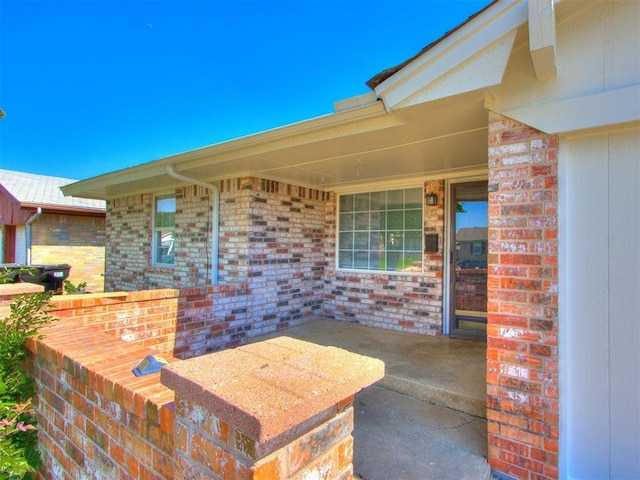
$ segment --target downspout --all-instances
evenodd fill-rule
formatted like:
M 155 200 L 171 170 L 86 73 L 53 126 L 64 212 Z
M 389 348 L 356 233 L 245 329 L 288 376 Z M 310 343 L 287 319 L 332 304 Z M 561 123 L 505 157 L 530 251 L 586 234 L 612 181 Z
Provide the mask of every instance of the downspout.
M 26 259 L 26 264 L 31 266 L 32 237 L 31 232 L 31 224 L 35 222 L 42 214 L 42 208 L 38 207 L 35 213 L 26 221 L 25 227 Z
M 179 174 L 175 170 L 172 165 L 166 167 L 168 175 L 176 179 L 192 184 L 201 186 L 213 192 L 212 213 L 212 235 L 211 246 L 212 250 L 211 271 L 211 284 L 215 286 L 218 282 L 218 261 L 219 239 L 219 189 L 214 185 L 192 178 Z

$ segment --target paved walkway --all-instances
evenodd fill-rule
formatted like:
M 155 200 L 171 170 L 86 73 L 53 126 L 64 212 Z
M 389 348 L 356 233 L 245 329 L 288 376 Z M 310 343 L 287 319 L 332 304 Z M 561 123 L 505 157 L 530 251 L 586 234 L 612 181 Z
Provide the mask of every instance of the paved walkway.
M 382 359 L 386 366 L 385 378 L 357 395 L 354 405 L 355 421 L 354 471 L 364 480 L 484 480 L 490 478 L 491 472 L 486 460 L 485 380 L 486 374 L 485 343 L 444 338 L 436 338 L 365 327 L 354 324 L 322 320 L 310 322 L 266 337 L 285 335 L 323 345 L 331 345 L 357 353 Z

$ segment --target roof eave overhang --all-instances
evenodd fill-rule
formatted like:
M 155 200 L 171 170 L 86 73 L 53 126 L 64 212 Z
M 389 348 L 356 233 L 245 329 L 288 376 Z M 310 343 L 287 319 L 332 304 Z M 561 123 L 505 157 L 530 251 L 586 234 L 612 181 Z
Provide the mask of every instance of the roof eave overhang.
M 156 177 L 167 176 L 167 166 L 171 166 L 179 170 L 183 168 L 192 168 L 206 164 L 210 165 L 259 154 L 334 138 L 383 129 L 403 124 L 401 120 L 387 112 L 381 101 L 373 104 L 300 122 L 179 154 L 92 178 L 61 187 L 65 196 L 105 200 L 111 198 L 107 192 L 110 187 L 120 186 L 120 195 L 141 193 L 136 187 L 136 183 Z M 132 188 L 126 188 L 126 184 L 130 184 Z M 244 174 L 238 170 L 238 175 Z
M 102 216 L 106 216 L 106 209 L 86 207 L 78 207 L 48 204 L 37 203 L 21 202 L 19 206 L 23 209 L 32 210 L 42 209 L 43 213 L 56 214 L 68 214 L 73 215 L 94 216 L 98 217 Z

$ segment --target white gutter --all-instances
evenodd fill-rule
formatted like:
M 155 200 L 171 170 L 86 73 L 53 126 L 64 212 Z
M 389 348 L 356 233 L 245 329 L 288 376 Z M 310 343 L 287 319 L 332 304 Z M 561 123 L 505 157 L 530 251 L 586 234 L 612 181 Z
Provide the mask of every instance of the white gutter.
M 31 255 L 32 245 L 31 224 L 35 222 L 42 214 L 42 208 L 38 207 L 35 213 L 26 221 L 25 230 L 25 234 L 26 240 L 25 238 L 26 248 L 26 264 L 31 266 Z
M 218 261 L 219 239 L 219 189 L 214 185 L 195 179 L 177 173 L 172 165 L 168 165 L 166 168 L 167 174 L 173 178 L 205 188 L 212 191 L 213 195 L 212 210 L 212 236 L 211 245 L 212 249 L 211 270 L 211 284 L 215 286 L 218 282 Z

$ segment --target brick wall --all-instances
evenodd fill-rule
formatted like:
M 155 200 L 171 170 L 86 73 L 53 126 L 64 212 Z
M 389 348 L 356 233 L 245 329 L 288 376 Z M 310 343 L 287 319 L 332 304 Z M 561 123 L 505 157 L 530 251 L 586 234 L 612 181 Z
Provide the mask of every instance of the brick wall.
M 157 480 L 171 478 L 267 478 L 276 479 L 311 478 L 344 479 L 352 477 L 353 394 L 384 376 L 384 366 L 381 361 L 288 338 L 272 340 L 185 361 L 166 354 L 174 350 L 161 342 L 152 346 L 162 348 L 171 365 L 161 372 L 137 377 L 131 371 L 145 356 L 163 353 L 147 346 L 148 336 L 135 334 L 149 331 L 165 337 L 167 317 L 178 317 L 180 300 L 176 290 L 159 290 L 142 292 L 54 297 L 50 313 L 61 319 L 41 329 L 42 337 L 29 339 L 26 344 L 30 353 L 26 367 L 37 383 L 36 409 L 42 455 L 41 478 L 88 478 Z M 182 305 L 191 311 L 215 306 L 201 300 L 212 291 L 191 288 L 180 295 L 188 300 Z M 295 395 L 290 395 L 291 377 L 308 384 Z M 210 385 L 230 377 L 238 381 L 216 389 Z M 240 296 L 224 289 L 215 292 L 224 299 Z M 166 369 L 174 368 L 165 383 Z M 133 326 L 134 337 L 125 331 Z M 323 388 L 315 388 L 320 377 Z
M 245 342 L 247 337 L 247 286 L 242 284 L 231 286 L 194 287 L 180 290 L 174 289 L 164 289 L 130 292 L 115 292 L 99 295 L 79 295 L 55 297 L 51 313 L 59 318 L 71 319 L 79 325 L 90 326 L 135 345 L 150 348 L 164 355 L 183 359 L 238 345 Z
M 154 350 L 135 346 L 113 336 L 101 332 L 93 326 L 80 326 L 69 320 L 63 320 L 43 329 L 46 338 L 38 341 L 30 340 L 28 346 L 32 353 L 28 367 L 36 382 L 37 393 L 36 402 L 39 441 L 42 454 L 41 478 L 54 479 L 70 478 L 135 479 L 156 479 L 173 478 L 173 391 L 161 385 L 158 373 L 136 378 L 130 371 L 145 355 L 154 354 Z
M 151 256 L 153 197 L 150 193 L 109 200 L 107 202 L 106 237 L 105 291 L 128 290 L 141 290 L 163 286 L 172 287 L 158 282 L 154 277 L 155 269 L 150 267 Z M 162 279 L 170 272 L 160 272 Z
M 105 217 L 97 217 L 73 215 L 43 214 L 37 221 L 32 224 L 32 243 L 31 264 L 68 264 L 72 267 L 68 280 L 75 284 L 82 283 L 87 283 L 87 290 L 94 292 L 104 291 L 105 246 Z
M 238 344 L 236 323 L 244 325 L 245 320 L 224 312 L 236 311 L 237 305 L 246 303 L 246 287 L 216 286 L 181 290 L 169 289 L 89 295 L 73 295 L 53 297 L 50 313 L 61 320 L 42 330 L 45 338 L 27 343 L 32 355 L 29 368 L 37 383 L 38 393 L 37 409 L 41 443 L 44 448 L 43 478 L 70 478 L 151 479 L 173 478 L 173 391 L 161 385 L 158 373 L 136 378 L 130 371 L 147 355 L 159 355 L 170 361 L 193 357 Z
M 256 333 L 263 333 L 292 326 L 320 316 L 323 298 L 324 250 L 323 231 L 326 203 L 332 198 L 331 194 L 272 181 L 253 178 L 244 178 L 222 183 L 221 188 L 221 257 L 220 280 L 245 281 L 250 287 L 249 307 L 252 330 Z
M 425 184 L 424 225 L 424 233 L 437 233 L 439 240 L 439 248 L 437 253 L 425 253 L 423 257 L 423 272 L 398 275 L 335 271 L 336 204 L 327 209 L 324 231 L 325 247 L 324 270 L 325 274 L 324 313 L 325 318 L 358 323 L 369 326 L 422 334 L 439 335 L 442 331 L 442 304 L 443 284 L 442 279 L 443 259 L 444 217 L 444 183 L 440 181 L 430 181 Z M 439 199 L 438 206 L 426 206 L 426 197 L 427 193 L 436 193 Z
M 439 251 L 423 255 L 423 273 L 396 275 L 335 272 L 335 211 L 337 199 L 336 194 L 250 177 L 219 181 L 220 198 L 219 283 L 229 285 L 246 284 L 250 293 L 245 310 L 237 312 L 248 320 L 245 329 L 253 334 L 260 334 L 294 325 L 322 316 L 338 320 L 355 321 L 366 325 L 418 333 L 436 335 L 442 332 L 442 285 L 444 222 L 444 182 L 432 181 L 425 183 L 425 193 L 437 193 L 440 200 L 436 207 L 424 206 L 424 232 L 439 234 Z M 151 267 L 151 226 L 153 199 L 152 194 L 135 196 L 109 201 L 107 280 L 107 291 L 202 286 L 209 282 L 211 215 L 210 192 L 201 187 L 189 186 L 177 190 L 176 235 L 176 265 L 172 268 Z
M 524 480 L 558 478 L 558 338 L 557 203 L 557 158 L 558 140 L 492 112 L 489 118 L 489 241 L 487 402 L 489 462 L 495 469 Z

